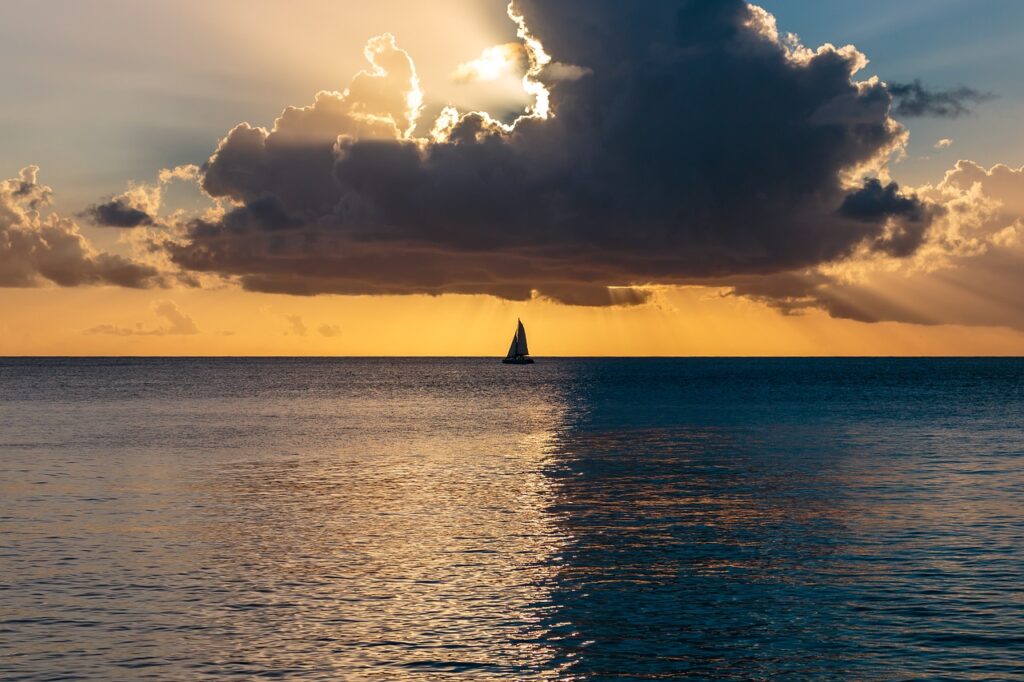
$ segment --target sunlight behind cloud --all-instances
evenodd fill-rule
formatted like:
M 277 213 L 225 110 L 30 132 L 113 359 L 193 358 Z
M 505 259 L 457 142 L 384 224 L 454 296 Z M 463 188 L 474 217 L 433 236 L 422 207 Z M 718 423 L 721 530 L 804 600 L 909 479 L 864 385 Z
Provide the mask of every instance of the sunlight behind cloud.
M 459 65 L 451 77 L 458 83 L 465 83 L 495 81 L 509 75 L 518 75 L 525 71 L 526 54 L 523 46 L 517 43 L 507 43 L 486 48 L 477 59 Z

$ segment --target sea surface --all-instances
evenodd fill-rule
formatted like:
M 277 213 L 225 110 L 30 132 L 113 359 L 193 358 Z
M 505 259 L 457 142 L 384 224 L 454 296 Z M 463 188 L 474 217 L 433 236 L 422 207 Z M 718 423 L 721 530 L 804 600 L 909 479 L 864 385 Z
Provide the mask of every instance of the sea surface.
M 630 680 L 675 678 L 753 680 L 1024 679 L 1024 361 L 1009 359 L 549 359 L 524 368 L 481 359 L 1 359 L 0 364 L 0 680 L 254 678 L 376 680 Z

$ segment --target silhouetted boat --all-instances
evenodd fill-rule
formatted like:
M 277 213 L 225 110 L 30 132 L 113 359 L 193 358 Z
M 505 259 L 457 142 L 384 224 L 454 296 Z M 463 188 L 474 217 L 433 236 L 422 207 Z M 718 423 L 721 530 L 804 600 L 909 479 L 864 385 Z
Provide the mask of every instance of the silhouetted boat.
M 530 364 L 535 363 L 533 359 L 529 357 L 529 352 L 527 343 L 527 339 L 524 327 L 520 319 L 512 340 L 507 356 L 501 361 L 506 364 Z

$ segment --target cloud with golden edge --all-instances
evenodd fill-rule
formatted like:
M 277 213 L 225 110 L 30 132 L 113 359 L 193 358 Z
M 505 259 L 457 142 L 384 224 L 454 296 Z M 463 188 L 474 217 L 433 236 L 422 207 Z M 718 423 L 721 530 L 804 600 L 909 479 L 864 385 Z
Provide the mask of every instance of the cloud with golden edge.
M 52 199 L 52 189 L 38 182 L 38 166 L 29 166 L 21 170 L 18 177 L 0 181 L 0 287 L 32 287 L 50 285 L 69 287 L 87 285 L 111 285 L 134 288 L 148 288 L 167 284 L 155 268 L 126 257 L 101 251 L 92 246 L 72 220 L 47 211 Z
M 920 247 L 910 257 L 894 258 L 862 250 L 847 260 L 804 271 L 734 280 L 731 293 L 761 301 L 791 315 L 811 309 L 821 309 L 837 317 L 869 322 L 894 321 L 922 324 L 956 324 L 1009 327 L 1024 330 L 1024 301 L 1018 293 L 1024 290 L 1024 170 L 1000 164 L 987 168 L 968 160 L 959 160 L 937 185 L 925 185 L 916 190 L 922 198 L 941 209 Z
M 389 35 L 372 39 L 365 52 L 370 65 L 341 92 L 320 92 L 310 107 L 287 107 L 269 131 L 242 123 L 229 132 L 199 173 L 204 191 L 227 204 L 223 216 L 194 219 L 183 237 L 166 245 L 171 261 L 182 269 L 237 281 L 248 290 L 295 294 L 488 294 L 513 300 L 548 299 L 575 305 L 634 305 L 650 300 L 650 286 L 684 283 L 700 277 L 779 272 L 844 260 L 861 249 L 901 257 L 919 246 L 933 213 L 883 174 L 887 161 L 907 143 L 904 129 L 888 115 L 892 98 L 880 79 L 853 80 L 868 60 L 852 46 L 805 48 L 795 36 L 780 34 L 770 13 L 738 1 L 704 4 L 673 2 L 629 6 L 607 0 L 552 4 L 519 0 L 507 8 L 520 42 L 492 49 L 462 70 L 465 78 L 492 78 L 518 60 L 530 106 L 509 123 L 483 112 L 444 107 L 424 137 L 415 137 L 423 96 L 412 60 Z M 754 111 L 757 118 L 727 114 Z
M 306 107 L 286 107 L 269 130 L 243 121 L 229 131 L 203 165 L 180 171 L 181 178 L 195 178 L 214 205 L 203 215 L 158 218 L 162 173 L 156 186 L 137 186 L 85 212 L 96 223 L 124 227 L 127 241 L 150 255 L 154 273 L 176 269 L 196 285 L 218 279 L 254 291 L 291 294 L 486 294 L 512 300 L 544 299 L 582 306 L 639 305 L 661 287 L 708 282 L 795 313 L 813 306 L 860 319 L 882 318 L 844 287 L 860 278 L 942 270 L 958 259 L 977 257 L 1016 242 L 1012 223 L 991 232 L 991 214 L 1006 203 L 980 185 L 967 188 L 951 177 L 938 186 L 907 190 L 889 177 L 889 162 L 904 155 L 909 133 L 892 115 L 895 90 L 878 77 L 857 78 L 869 60 L 853 45 L 806 47 L 762 8 L 737 0 L 703 3 L 676 1 L 637 4 L 615 0 L 515 0 L 507 8 L 519 42 L 493 47 L 455 70 L 456 81 L 486 81 L 518 73 L 531 104 L 511 121 L 450 106 L 421 126 L 424 96 L 412 57 L 388 33 L 371 39 L 364 52 L 368 65 L 342 91 L 321 90 Z M 935 94 L 917 82 L 904 90 L 917 116 L 977 96 L 971 90 Z

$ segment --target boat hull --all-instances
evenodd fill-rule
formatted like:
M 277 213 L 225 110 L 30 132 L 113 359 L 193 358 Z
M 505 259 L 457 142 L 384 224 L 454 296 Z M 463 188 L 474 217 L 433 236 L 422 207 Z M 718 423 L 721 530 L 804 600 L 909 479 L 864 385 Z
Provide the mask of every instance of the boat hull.
M 516 357 L 512 358 L 504 358 L 502 361 L 503 364 L 526 365 L 535 363 L 533 359 L 529 357 Z

